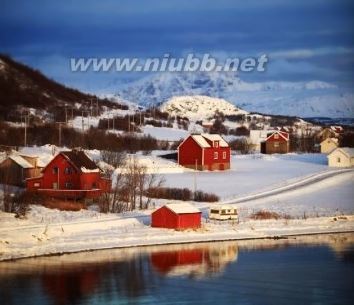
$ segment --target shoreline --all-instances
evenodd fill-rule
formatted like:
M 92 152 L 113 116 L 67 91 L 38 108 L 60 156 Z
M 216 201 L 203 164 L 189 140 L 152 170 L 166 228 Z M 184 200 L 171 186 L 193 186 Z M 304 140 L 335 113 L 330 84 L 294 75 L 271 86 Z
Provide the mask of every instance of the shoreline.
M 248 221 L 237 225 L 233 227 L 221 228 L 217 225 L 206 230 L 192 231 L 177 231 L 166 229 L 157 229 L 146 226 L 144 231 L 131 232 L 130 237 L 126 239 L 124 236 L 119 237 L 115 236 L 104 240 L 104 233 L 102 233 L 101 242 L 92 243 L 92 241 L 83 242 L 80 240 L 74 240 L 67 238 L 61 238 L 60 243 L 51 242 L 41 245 L 36 245 L 27 251 L 16 251 L 16 248 L 8 247 L 7 252 L 1 252 L 0 261 L 5 262 L 15 261 L 30 258 L 57 256 L 61 256 L 67 254 L 90 252 L 101 250 L 139 248 L 154 246 L 200 243 L 207 243 L 227 241 L 276 240 L 284 240 L 303 236 L 328 235 L 333 234 L 354 233 L 354 215 L 345 215 L 346 220 L 340 220 L 334 221 L 334 217 L 328 217 L 310 218 L 303 220 L 270 220 Z M 138 236 L 146 234 L 146 239 L 142 236 Z

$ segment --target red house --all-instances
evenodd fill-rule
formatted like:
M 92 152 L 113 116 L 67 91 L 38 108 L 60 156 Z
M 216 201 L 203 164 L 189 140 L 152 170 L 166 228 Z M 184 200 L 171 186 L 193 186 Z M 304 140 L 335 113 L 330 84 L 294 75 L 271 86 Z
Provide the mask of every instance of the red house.
M 201 212 L 196 208 L 192 205 L 187 203 L 178 203 L 176 204 L 168 204 L 163 206 L 152 213 L 151 224 L 152 227 L 157 227 L 174 229 L 178 230 L 189 229 L 193 229 L 200 228 L 201 224 Z
M 266 139 L 264 140 L 266 141 L 261 142 L 261 153 L 266 154 L 271 154 L 275 153 L 284 154 L 289 152 L 289 133 L 282 131 L 275 131 L 273 132 L 268 134 Z
M 34 178 L 27 179 L 26 182 L 27 189 L 30 191 L 36 191 L 54 198 L 76 199 L 89 198 L 97 198 L 104 192 L 110 190 L 111 184 L 110 180 L 102 177 L 100 169 L 96 165 L 83 151 L 77 150 L 65 151 L 61 152 L 54 157 L 42 171 L 42 175 Z
M 199 170 L 225 170 L 230 168 L 230 154 L 231 152 L 230 147 L 226 141 L 218 134 L 194 134 L 187 137 L 178 147 L 178 163 L 186 167 Z

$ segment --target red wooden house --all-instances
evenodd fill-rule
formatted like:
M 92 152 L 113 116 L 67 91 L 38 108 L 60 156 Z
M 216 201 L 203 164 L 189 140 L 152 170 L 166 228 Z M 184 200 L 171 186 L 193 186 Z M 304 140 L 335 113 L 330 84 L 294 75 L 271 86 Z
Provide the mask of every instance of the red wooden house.
M 55 198 L 77 199 L 88 198 L 97 198 L 104 192 L 110 190 L 111 182 L 109 179 L 103 178 L 100 170 L 96 165 L 83 151 L 77 150 L 65 151 L 61 152 L 54 157 L 42 171 L 42 175 L 34 178 L 27 179 L 26 183 L 28 191 L 37 191 L 48 196 Z
M 282 131 L 275 131 L 268 134 L 266 139 L 264 140 L 266 141 L 261 142 L 261 153 L 268 154 L 278 153 L 281 154 L 288 153 L 289 151 L 289 133 Z
M 199 170 L 225 170 L 230 168 L 230 157 L 231 149 L 227 142 L 218 134 L 192 134 L 185 139 L 178 147 L 178 163 L 186 167 Z
M 163 206 L 152 213 L 151 224 L 152 227 L 158 227 L 174 229 L 178 230 L 189 229 L 195 229 L 201 227 L 201 212 L 196 208 L 192 205 L 187 203 L 179 203 L 175 204 L 168 204 Z

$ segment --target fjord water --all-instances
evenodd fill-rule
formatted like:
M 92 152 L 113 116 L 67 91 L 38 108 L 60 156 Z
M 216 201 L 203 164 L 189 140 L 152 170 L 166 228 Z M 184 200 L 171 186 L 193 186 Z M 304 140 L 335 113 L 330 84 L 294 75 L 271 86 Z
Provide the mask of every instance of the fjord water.
M 354 282 L 354 234 L 341 234 L 310 237 L 292 238 L 285 240 L 275 240 L 205 243 L 196 244 L 108 250 L 49 257 L 36 258 L 0 263 L 0 304 L 189 304 L 336 304 L 354 304 Z

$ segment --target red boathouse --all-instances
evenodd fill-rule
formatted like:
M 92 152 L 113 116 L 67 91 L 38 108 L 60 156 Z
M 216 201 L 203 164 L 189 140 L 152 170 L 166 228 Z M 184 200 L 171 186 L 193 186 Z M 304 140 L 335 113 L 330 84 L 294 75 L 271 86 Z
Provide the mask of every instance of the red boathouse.
M 168 204 L 161 207 L 152 213 L 151 224 L 152 227 L 157 227 L 174 229 L 178 230 L 189 229 L 195 229 L 201 227 L 201 211 L 200 211 L 192 205 L 187 203 L 178 203 L 174 204 Z
M 219 134 L 192 134 L 185 139 L 178 147 L 178 164 L 190 168 L 200 170 L 225 170 L 230 168 L 230 154 L 231 150 L 229 145 Z
M 111 186 L 111 182 L 109 179 L 103 178 L 100 170 L 92 160 L 86 155 L 84 151 L 78 150 L 74 150 L 72 151 L 65 151 L 61 152 L 54 157 L 42 171 L 42 175 L 38 177 L 27 179 L 26 182 L 27 190 L 31 191 L 35 191 L 54 198 L 70 199 L 95 198 L 99 197 L 102 193 L 110 190 Z

